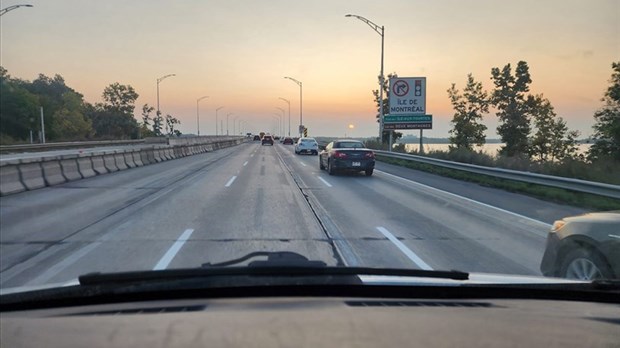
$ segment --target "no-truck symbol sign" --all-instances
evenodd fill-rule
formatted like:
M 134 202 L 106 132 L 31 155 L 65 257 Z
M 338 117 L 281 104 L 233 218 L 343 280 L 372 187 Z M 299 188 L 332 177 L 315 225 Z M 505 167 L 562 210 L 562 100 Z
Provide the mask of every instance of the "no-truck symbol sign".
M 395 95 L 401 97 L 406 95 L 409 91 L 409 84 L 404 80 L 397 80 L 394 84 L 393 86 Z

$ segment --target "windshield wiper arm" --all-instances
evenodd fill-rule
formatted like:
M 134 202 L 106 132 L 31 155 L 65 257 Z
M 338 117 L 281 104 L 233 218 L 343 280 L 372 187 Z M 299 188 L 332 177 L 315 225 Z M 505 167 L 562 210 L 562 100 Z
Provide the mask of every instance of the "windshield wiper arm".
M 322 261 L 310 260 L 302 255 L 292 252 L 254 252 L 239 258 L 215 264 L 207 263 L 203 264 L 201 268 L 191 268 L 154 271 L 145 271 L 110 273 L 92 273 L 83 275 L 78 278 L 81 285 L 91 285 L 111 283 L 117 284 L 124 282 L 129 283 L 149 281 L 176 280 L 220 276 L 269 276 L 280 277 L 311 276 L 315 277 L 326 276 L 349 276 L 366 275 L 448 279 L 457 280 L 466 280 L 470 278 L 468 273 L 457 271 L 436 271 L 412 269 L 379 268 L 365 267 L 342 267 L 328 266 Z M 243 267 L 225 267 L 231 265 L 236 265 L 258 256 L 267 256 L 267 260 L 256 260 Z

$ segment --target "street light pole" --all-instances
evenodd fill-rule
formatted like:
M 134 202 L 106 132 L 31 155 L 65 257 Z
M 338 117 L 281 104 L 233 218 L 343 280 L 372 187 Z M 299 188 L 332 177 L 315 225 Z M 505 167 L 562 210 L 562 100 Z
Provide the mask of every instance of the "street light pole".
M 383 100 L 384 78 L 384 26 L 379 26 L 371 21 L 363 17 L 356 15 L 348 14 L 344 17 L 353 17 L 358 19 L 362 21 L 368 25 L 376 32 L 381 36 L 381 56 L 380 79 L 380 86 L 379 90 L 380 96 L 380 120 L 379 139 L 380 143 L 382 142 L 384 125 L 384 109 Z M 391 138 L 391 131 L 390 133 L 390 140 Z M 391 145 L 389 150 L 391 152 Z
M 203 99 L 210 97 L 208 96 L 204 96 L 197 99 L 197 134 L 199 137 L 200 133 L 199 115 L 199 101 Z
M 235 116 L 233 119 L 233 135 L 234 135 L 238 134 L 236 132 L 236 124 L 237 120 L 239 117 L 240 116 Z
M 282 113 L 281 123 L 280 130 L 280 135 L 282 136 L 284 132 L 284 118 L 286 114 L 285 110 L 283 108 L 277 107 L 275 108 L 279 109 Z
M 285 77 L 283 78 L 288 79 L 294 82 L 299 85 L 300 91 L 300 123 L 299 132 L 301 138 L 302 133 L 301 126 L 303 125 L 302 108 L 302 82 L 290 77 Z
M 229 116 L 234 114 L 232 113 L 228 113 L 226 119 L 226 131 L 228 137 L 229 134 Z
M 215 110 L 216 112 L 215 130 L 215 134 L 217 137 L 218 133 L 218 111 L 224 107 L 222 106 L 220 107 L 219 107 Z
M 168 74 L 157 79 L 157 111 L 158 121 L 161 114 L 160 109 L 160 107 L 159 86 L 160 82 L 169 77 L 176 76 L 175 74 Z M 164 121 L 165 125 L 165 130 L 166 136 L 168 133 L 168 127 L 167 122 Z
M 0 10 L 0 16 L 1 16 L 12 10 L 22 7 L 34 7 L 33 5 L 27 4 L 20 4 L 16 5 L 12 5 Z
M 290 136 L 290 129 L 291 125 L 290 120 L 290 101 L 284 98 L 280 97 L 279 98 L 279 99 L 285 101 L 288 105 L 288 136 Z

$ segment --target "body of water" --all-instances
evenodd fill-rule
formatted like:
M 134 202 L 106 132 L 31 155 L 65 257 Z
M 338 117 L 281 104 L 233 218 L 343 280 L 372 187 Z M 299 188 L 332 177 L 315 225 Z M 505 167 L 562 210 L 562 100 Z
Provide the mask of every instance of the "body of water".
M 499 150 L 504 144 L 500 143 L 494 143 L 492 144 L 486 144 L 481 147 L 474 147 L 474 150 L 478 151 L 481 150 L 485 153 L 492 156 L 496 156 Z M 450 144 L 425 144 L 423 145 L 425 152 L 436 150 L 443 151 L 448 151 Z M 408 143 L 404 145 L 407 152 L 419 150 L 419 143 Z M 592 144 L 578 144 L 578 153 L 586 153 L 591 145 Z

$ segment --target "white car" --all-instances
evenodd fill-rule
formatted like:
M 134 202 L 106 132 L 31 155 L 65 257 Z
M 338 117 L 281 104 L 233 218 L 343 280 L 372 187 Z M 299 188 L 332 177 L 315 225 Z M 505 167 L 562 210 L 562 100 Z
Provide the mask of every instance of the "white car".
M 314 155 L 318 155 L 319 150 L 317 141 L 313 138 L 306 137 L 304 138 L 300 138 L 295 146 L 295 153 L 297 154 L 308 153 Z

